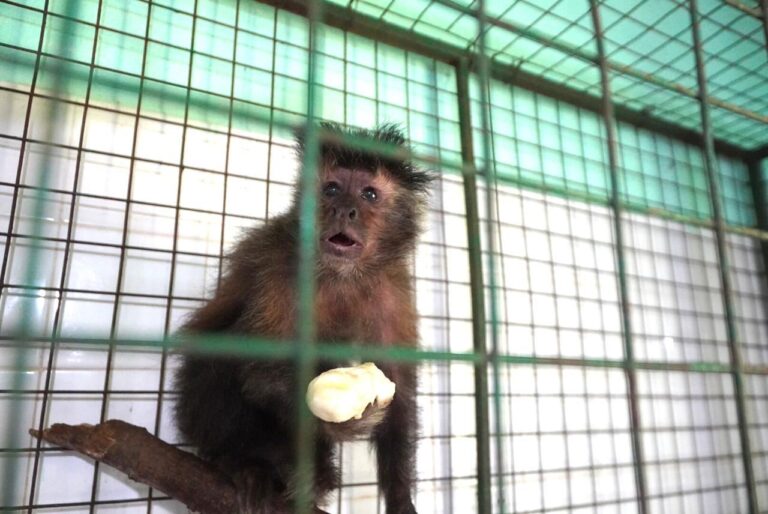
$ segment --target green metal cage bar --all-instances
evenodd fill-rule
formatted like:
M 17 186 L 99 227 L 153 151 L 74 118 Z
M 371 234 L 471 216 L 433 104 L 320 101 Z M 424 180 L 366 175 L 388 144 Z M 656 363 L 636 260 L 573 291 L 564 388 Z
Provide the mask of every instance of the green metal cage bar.
M 486 213 L 485 227 L 487 251 L 485 282 L 471 283 L 471 288 L 483 290 L 487 282 L 489 288 L 488 301 L 491 347 L 490 363 L 486 364 L 485 369 L 476 369 L 476 373 L 490 373 L 492 377 L 495 417 L 495 455 L 497 499 L 498 513 L 506 512 L 506 506 L 503 473 L 505 458 L 502 436 L 500 375 L 499 371 L 500 361 L 498 294 L 495 257 L 497 253 L 494 225 L 498 213 L 494 193 L 497 186 L 497 175 L 494 162 L 490 158 L 491 140 L 489 86 L 490 75 L 489 62 L 486 53 L 486 29 L 488 21 L 485 1 L 479 0 L 477 4 L 477 12 L 478 30 L 477 39 L 479 58 L 476 62 L 476 72 L 479 80 L 480 100 L 480 112 L 474 115 L 480 118 L 482 157 L 479 161 L 479 174 L 484 180 L 484 190 Z M 491 471 L 490 453 L 480 452 L 478 456 L 478 478 L 485 472 L 480 469 Z M 492 487 L 492 483 L 484 484 L 478 480 L 478 511 L 483 512 L 483 496 L 489 493 Z M 480 225 L 479 211 L 475 210 L 467 213 L 467 224 Z M 476 389 L 476 395 L 488 395 L 488 390 Z M 478 418 L 481 427 L 488 422 Z M 473 113 L 469 112 L 468 122 L 471 123 Z M 489 504 L 487 512 L 493 510 Z M 476 437 L 482 437 L 479 430 Z M 488 492 L 484 491 L 484 486 L 488 488 Z M 479 247 L 476 252 L 482 252 Z M 477 219 L 472 216 L 478 214 Z
M 315 52 L 321 41 L 321 28 L 322 12 L 320 3 L 312 3 L 309 7 L 309 35 L 308 86 L 306 146 L 300 182 L 301 197 L 299 234 L 300 238 L 298 283 L 299 287 L 297 318 L 299 322 L 299 338 L 296 342 L 294 358 L 298 377 L 296 383 L 295 402 L 298 407 L 297 443 L 297 476 L 296 513 L 301 514 L 310 512 L 313 499 L 312 495 L 314 471 L 314 419 L 304 399 L 316 362 L 314 304 L 315 288 L 315 255 L 317 199 L 316 195 L 317 173 L 320 140 L 315 122 L 320 97 L 317 93 L 317 57 Z
M 462 152 L 464 156 L 465 175 L 463 180 L 467 217 L 467 228 L 469 247 L 469 265 L 472 284 L 483 284 L 483 274 L 481 245 L 478 220 L 479 218 L 477 200 L 478 196 L 477 183 L 474 171 L 475 156 L 473 148 L 469 94 L 469 73 L 466 61 L 460 61 L 457 73 L 457 90 L 459 98 L 459 116 L 461 127 Z M 490 512 L 491 504 L 489 404 L 487 395 L 482 395 L 475 401 L 477 434 L 476 443 L 478 459 L 478 511 L 483 512 Z M 488 380 L 487 376 L 488 356 L 486 336 L 485 300 L 482 289 L 475 287 L 472 291 L 472 321 L 474 349 L 479 358 L 475 366 L 475 388 L 479 391 L 488 391 Z
M 610 71 L 605 55 L 602 24 L 598 2 L 594 0 L 590 0 L 590 6 L 597 45 L 598 62 L 600 67 L 603 104 L 602 115 L 607 134 L 607 143 L 610 183 L 615 253 L 619 278 L 619 300 L 621 308 L 621 321 L 624 349 L 624 356 L 628 364 L 634 363 L 634 355 L 632 321 L 629 306 L 630 301 L 628 292 L 624 237 L 622 224 L 623 206 L 620 194 L 618 164 L 617 132 L 613 109 Z M 643 466 L 644 455 L 640 433 L 641 421 L 637 401 L 637 378 L 633 369 L 627 367 L 625 372 L 630 400 L 629 404 L 635 481 L 640 514 L 648 513 L 646 482 Z
M 762 164 L 762 178 L 760 161 L 756 158 L 762 150 L 746 150 L 733 146 L 733 142 L 714 142 L 709 120 L 709 97 L 706 93 L 707 80 L 705 75 L 698 32 L 696 2 L 689 3 L 693 20 L 692 29 L 694 34 L 699 80 L 697 92 L 693 90 L 682 91 L 685 95 L 700 99 L 703 128 L 702 134 L 664 125 L 664 132 L 678 136 L 685 141 L 703 137 L 706 166 L 713 210 L 713 219 L 702 219 L 664 210 L 623 205 L 618 196 L 618 188 L 616 182 L 617 165 L 614 145 L 617 136 L 611 134 L 614 124 L 611 112 L 611 98 L 608 92 L 608 70 L 628 72 L 620 66 L 609 67 L 603 55 L 605 51 L 599 51 L 597 56 L 587 55 L 577 55 L 603 67 L 603 90 L 607 92 L 599 95 L 609 134 L 609 151 L 611 164 L 612 194 L 610 200 L 598 195 L 584 194 L 520 178 L 501 176 L 497 177 L 491 172 L 487 174 L 486 190 L 490 191 L 488 185 L 493 184 L 495 180 L 568 198 L 579 198 L 589 202 L 610 205 L 614 210 L 616 229 L 620 235 L 620 215 L 622 210 L 640 212 L 714 229 L 717 236 L 720 271 L 728 326 L 728 337 L 731 354 L 731 363 L 727 366 L 717 363 L 704 363 L 684 364 L 637 362 L 632 357 L 630 339 L 624 343 L 629 348 L 623 361 L 602 360 L 598 361 L 584 359 L 580 360 L 556 359 L 499 355 L 496 350 L 489 355 L 485 345 L 482 287 L 483 283 L 480 259 L 479 236 L 480 222 L 476 207 L 467 209 L 467 227 L 470 234 L 475 233 L 470 238 L 470 267 L 473 277 L 473 304 L 477 318 L 473 320 L 475 340 L 475 354 L 455 354 L 435 352 L 418 352 L 401 350 L 389 352 L 363 348 L 340 348 L 324 350 L 344 357 L 370 355 L 379 358 L 391 358 L 418 361 L 465 360 L 475 363 L 477 372 L 488 368 L 489 364 L 497 367 L 500 363 L 535 364 L 573 364 L 583 366 L 606 366 L 627 370 L 627 376 L 631 377 L 635 369 L 683 370 L 697 372 L 730 372 L 733 376 L 738 404 L 740 433 L 750 508 L 752 512 L 757 512 L 757 502 L 753 488 L 754 478 L 750 462 L 749 440 L 746 430 L 746 418 L 743 401 L 742 373 L 767 374 L 766 368 L 742 363 L 739 357 L 737 336 L 733 319 L 733 309 L 730 305 L 730 289 L 724 235 L 726 231 L 743 234 L 762 240 L 764 260 L 767 254 L 765 248 L 768 235 L 765 215 L 765 185 L 766 181 L 765 160 Z M 436 58 L 459 64 L 459 109 L 469 110 L 469 103 L 462 107 L 462 100 L 468 100 L 468 88 L 461 90 L 467 82 L 468 68 L 473 67 L 479 72 L 482 95 L 488 90 L 488 76 L 502 77 L 532 87 L 542 86 L 543 92 L 556 92 L 558 96 L 571 99 L 577 104 L 597 109 L 597 104 L 587 97 L 558 89 L 554 86 L 513 67 L 499 65 L 492 61 L 486 62 L 486 53 L 482 42 L 485 32 L 486 17 L 482 4 L 476 9 L 454 5 L 446 0 L 439 2 L 463 10 L 479 19 L 480 49 L 477 54 L 456 51 L 443 45 L 434 45 L 434 40 L 428 40 L 411 32 L 404 32 L 409 36 L 399 39 L 404 33 L 395 31 L 387 34 L 389 27 L 378 26 L 377 31 L 370 31 L 372 22 L 367 20 L 364 15 L 357 14 L 334 5 L 321 2 L 274 2 L 277 6 L 308 15 L 311 45 L 309 53 L 307 119 L 314 119 L 316 111 L 314 95 L 316 57 L 319 46 L 316 40 L 318 31 L 322 22 L 364 32 L 368 36 L 419 51 Z M 730 152 L 744 159 L 750 159 L 751 182 L 757 219 L 756 227 L 729 225 L 724 221 L 718 190 L 718 180 L 715 149 L 724 152 Z M 490 483 L 490 448 L 484 434 L 489 434 L 487 396 L 480 391 L 487 391 L 488 385 L 486 376 L 478 372 L 476 386 L 480 395 L 477 408 L 478 420 L 478 481 L 481 486 L 478 491 L 480 512 L 491 512 Z M 296 345 L 295 356 L 298 360 L 301 369 L 308 370 L 315 353 L 311 345 L 312 336 L 311 309 L 307 307 L 312 296 L 312 278 L 302 282 L 302 318 L 311 321 L 301 326 L 308 332 L 303 333 Z M 32 68 L 32 94 L 40 71 L 43 67 L 43 37 L 48 18 L 66 26 L 67 22 L 79 19 L 78 2 L 66 1 L 62 16 L 51 15 L 48 0 L 41 9 L 41 27 L 39 43 L 34 54 L 34 64 Z M 471 150 L 463 149 L 463 165 L 457 166 L 456 162 L 425 159 L 431 163 L 463 172 L 469 202 L 476 201 L 476 195 L 474 159 Z M 94 84 L 129 92 L 135 87 L 115 78 L 102 80 L 94 66 L 89 66 L 85 76 L 79 79 L 85 81 L 86 91 L 85 102 L 87 106 Z M 52 90 L 66 90 L 69 81 L 76 78 L 79 72 L 71 73 L 67 65 L 78 61 L 54 60 L 55 65 L 48 69 L 53 80 Z M 311 242 L 314 230 L 312 216 L 302 216 L 303 265 L 301 269 L 306 274 L 312 258 Z M 25 369 L 26 345 L 38 340 L 38 337 L 31 338 L 35 327 L 24 326 L 20 334 L 10 343 L 19 348 L 16 369 Z M 210 103 L 193 97 L 192 73 L 189 73 L 183 99 L 185 120 L 190 112 L 190 106 L 211 107 Z M 252 346 L 253 355 L 264 356 L 286 356 L 284 348 L 267 342 L 257 343 Z M 48 192 L 46 172 L 48 168 L 44 160 L 41 169 L 43 177 L 35 209 L 41 219 L 45 206 L 45 197 Z M 632 112 L 616 105 L 616 118 L 625 120 L 636 121 L 641 125 L 659 128 L 659 122 L 655 120 L 641 120 Z M 268 115 L 258 112 L 254 118 L 272 125 L 287 127 L 292 125 L 290 116 L 283 120 L 274 119 L 271 109 Z M 31 293 L 37 289 L 34 283 L 37 251 L 32 251 L 32 258 L 28 263 L 26 283 Z M 125 344 L 152 345 L 149 341 L 132 342 L 114 337 L 114 332 L 111 339 L 92 342 L 96 344 L 108 344 L 111 352 L 113 348 Z M 485 110 L 489 108 L 489 102 L 485 99 L 480 103 L 483 107 L 484 156 L 490 155 L 487 145 L 491 135 L 485 120 Z M 203 341 L 200 345 L 214 352 L 230 350 L 237 352 L 238 345 L 207 343 Z M 527 32 L 523 33 L 556 48 L 574 53 L 576 50 L 566 48 L 556 41 L 548 41 L 546 37 Z M 57 46 L 63 48 L 74 46 L 71 40 L 73 34 L 61 29 Z M 58 103 L 52 102 L 49 130 L 53 130 L 59 116 Z M 30 240 L 34 246 L 45 240 L 41 236 L 42 230 L 38 221 L 35 231 Z M 228 112 L 230 127 L 237 111 L 230 90 Z M 145 81 L 141 80 L 137 83 L 138 91 L 138 115 L 145 92 Z M 743 115 L 739 107 L 716 102 L 712 104 Z M 54 338 L 49 341 L 51 360 L 57 343 L 67 340 L 63 338 Z M 644 501 L 641 469 L 638 480 L 638 501 Z M 498 488 L 500 511 L 504 511 L 503 488 L 500 480 Z M 157 347 L 166 348 L 171 347 L 176 343 L 169 341 L 155 342 Z M 311 199 L 302 208 L 304 213 L 313 212 L 314 208 Z M 141 73 L 143 77 L 148 45 L 144 45 Z M 7 486 L 8 495 L 3 495 L 4 505 L 11 505 L 5 500 L 13 489 L 12 484 L 3 484 Z M 621 235 L 615 241 L 621 264 Z M 638 467 L 642 450 L 635 448 L 635 463 Z M 96 43 L 95 37 L 91 49 L 91 61 L 95 61 Z M 499 387 L 494 387 L 494 401 L 498 403 L 500 399 Z M 306 421 L 311 419 L 304 408 L 298 416 Z M 5 448 L 13 448 L 15 437 L 12 433 Z M 308 184 L 309 172 L 302 183 L 305 190 L 313 190 Z M 27 296 L 25 309 L 29 310 L 34 294 Z M 680 91 L 676 86 L 656 81 L 663 87 Z M 595 34 L 599 48 L 602 44 L 601 34 L 598 29 Z M 488 227 L 492 231 L 493 210 L 488 215 Z M 497 324 L 492 307 L 491 326 L 494 331 Z M 201 18 L 192 16 L 192 33 L 194 38 L 196 20 Z M 768 17 L 763 16 L 764 27 L 768 37 Z M 309 157 L 302 167 L 306 170 L 311 169 Z M 491 249 L 489 265 L 492 271 L 494 253 Z M 597 16 L 597 2 L 592 2 L 593 15 Z M 3 50 L 19 50 L 3 43 Z M 149 16 L 147 16 L 145 33 L 149 33 Z M 3 4 L 22 8 L 20 4 L 7 3 Z M 313 137 L 311 129 L 307 139 L 311 142 Z M 7 469 L 5 475 L 13 477 L 13 473 Z M 624 306 L 628 295 L 623 290 Z M 194 52 L 189 52 L 189 59 L 191 64 Z M 304 435 L 309 428 L 302 424 Z M 762 0 L 764 13 L 766 8 L 766 1 Z M 620 279 L 624 277 L 625 271 L 620 271 Z M 26 134 L 21 141 L 22 146 L 26 141 Z M 491 298 L 496 293 L 492 285 Z M 464 112 L 465 122 L 470 113 Z M 302 446 L 305 456 L 309 450 Z M 493 202 L 489 201 L 487 205 L 490 210 Z M 24 428 L 11 425 L 18 431 Z M 152 9 L 153 3 L 148 2 L 148 8 Z M 630 338 L 629 329 L 624 337 Z M 625 311 L 625 324 L 629 318 Z M 758 116 L 757 121 L 766 122 Z M 28 314 L 24 319 L 32 320 Z M 94 27 L 98 30 L 99 26 L 97 22 Z M 491 232 L 490 243 L 494 240 Z M 101 12 L 101 2 L 97 12 Z M 175 222 L 178 228 L 178 215 Z M 220 99 L 224 99 L 227 95 L 222 95 Z M 307 145 L 311 149 L 316 145 Z M 493 281 L 493 273 L 489 278 Z M 14 389 L 22 390 L 20 386 Z M 469 199 L 471 193 L 473 200 Z
M 32 250 L 30 258 L 26 263 L 24 275 L 26 284 L 34 284 L 40 257 L 39 247 L 42 224 L 38 222 L 34 224 L 31 238 Z M 4 479 L 0 489 L 3 506 L 13 505 L 12 496 L 18 477 L 14 471 L 12 461 L 7 461 L 3 471 Z M 18 330 L 18 339 L 23 343 L 28 342 L 36 329 L 31 325 L 33 302 L 31 295 L 22 302 L 22 323 Z M 34 92 L 40 66 L 46 21 L 43 17 L 33 73 L 31 91 Z M 6 448 L 16 447 L 24 428 L 17 423 L 11 423 L 4 444 Z M 27 369 L 27 353 L 24 345 L 16 348 L 14 367 L 17 370 Z M 45 192 L 41 191 L 35 198 L 33 209 L 38 220 L 42 218 L 45 211 Z M 48 115 L 50 122 L 46 128 L 49 133 L 55 130 L 55 124 L 60 118 L 60 111 L 55 104 L 51 104 Z M 66 76 L 59 66 L 55 66 L 53 76 L 53 88 L 63 87 Z M 41 164 L 41 183 L 46 184 L 49 179 L 49 154 L 46 153 Z M 64 5 L 64 12 L 74 17 L 78 11 L 78 2 L 69 0 Z M 60 48 L 65 48 L 68 43 L 69 36 L 66 31 L 61 31 L 55 43 Z M 22 375 L 19 370 L 13 379 L 14 389 L 20 390 Z M 33 102 L 28 103 L 24 136 L 27 134 L 30 113 Z M 21 399 L 17 396 L 12 396 L 8 415 L 12 413 L 15 406 Z M 3 267 L 6 267 L 7 253 L 10 245 L 6 243 Z M 54 345 L 49 346 L 49 364 L 51 363 Z M 17 171 L 17 180 L 21 175 L 22 165 L 20 159 Z M 45 7 L 47 12 L 48 0 L 46 0 Z M 15 208 L 16 198 L 14 196 L 14 204 L 12 208 Z M 12 419 L 9 415 L 6 419 Z
M 724 232 L 722 228 L 723 218 L 715 152 L 712 135 L 712 126 L 707 89 L 707 79 L 701 41 L 699 12 L 697 0 L 690 0 L 688 5 L 691 18 L 698 87 L 699 100 L 701 108 L 702 130 L 706 171 L 715 224 L 715 229 L 722 294 L 727 326 L 727 332 L 735 393 L 737 413 L 739 421 L 739 434 L 745 477 L 749 512 L 755 514 L 759 511 L 755 489 L 755 477 L 752 465 L 752 453 L 747 424 L 747 415 L 744 400 L 744 392 L 741 357 L 736 326 L 731 284 Z

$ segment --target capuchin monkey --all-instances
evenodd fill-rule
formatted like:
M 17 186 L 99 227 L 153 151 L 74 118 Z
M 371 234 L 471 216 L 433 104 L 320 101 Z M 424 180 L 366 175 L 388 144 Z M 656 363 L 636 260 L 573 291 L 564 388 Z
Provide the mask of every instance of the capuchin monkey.
M 318 342 L 362 342 L 384 346 L 416 347 L 418 336 L 410 264 L 433 175 L 414 166 L 410 161 L 352 147 L 342 141 L 347 136 L 364 139 L 373 145 L 401 151 L 407 148 L 403 135 L 395 125 L 384 125 L 374 130 L 345 129 L 336 124 L 322 123 L 319 128 L 318 189 L 315 313 Z M 293 512 L 296 481 L 296 375 L 292 362 L 215 356 L 185 355 L 175 378 L 180 395 L 174 411 L 178 428 L 203 458 L 213 462 L 233 479 L 241 494 L 241 511 L 250 514 L 279 514 Z M 227 257 L 223 277 L 213 299 L 192 314 L 182 329 L 183 334 L 219 332 L 289 341 L 297 337 L 299 194 L 298 187 L 290 210 L 245 233 Z M 416 514 L 411 498 L 417 427 L 415 368 L 404 364 L 376 363 L 396 387 L 395 397 L 387 407 L 367 408 L 362 418 L 335 424 L 318 420 L 315 438 L 315 478 L 313 486 L 315 505 L 322 505 L 328 493 L 339 485 L 339 471 L 334 462 L 335 443 L 359 437 L 368 437 L 377 450 L 378 478 L 388 514 Z M 301 163 L 305 152 L 304 136 L 298 135 L 295 146 Z M 345 364 L 321 362 L 316 368 L 317 373 Z

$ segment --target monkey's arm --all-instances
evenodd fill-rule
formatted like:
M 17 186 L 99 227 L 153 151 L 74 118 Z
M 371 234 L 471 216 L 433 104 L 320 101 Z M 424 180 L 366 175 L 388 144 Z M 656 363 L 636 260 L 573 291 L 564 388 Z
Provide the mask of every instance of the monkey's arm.
M 288 327 L 290 309 L 286 309 L 284 289 L 288 284 L 288 279 L 292 274 L 294 259 L 292 251 L 281 251 L 273 246 L 274 241 L 292 240 L 290 221 L 284 215 L 273 219 L 271 224 L 250 229 L 227 256 L 224 265 L 224 273 L 214 297 L 192 314 L 181 330 L 189 333 L 226 332 L 279 338 L 288 335 L 278 332 Z M 275 326 L 273 313 L 282 314 Z
M 219 292 L 215 297 L 202 307 L 193 313 L 183 327 L 183 332 L 197 333 L 230 331 L 235 326 L 242 315 L 246 305 L 244 296 L 234 291 L 225 290 Z
M 397 391 L 384 420 L 374 431 L 373 440 L 377 451 L 378 473 L 379 481 L 385 500 L 387 514 L 417 514 L 410 498 L 415 474 L 415 459 L 417 432 L 416 385 L 416 370 L 410 365 L 393 365 L 383 367 L 384 372 L 397 384 Z
M 388 363 L 379 365 L 385 375 L 396 384 L 396 393 L 388 408 L 385 419 L 375 430 L 372 439 L 376 447 L 379 484 L 385 500 L 387 514 L 417 514 L 410 498 L 415 476 L 415 459 L 418 425 L 418 414 L 416 404 L 417 375 L 415 366 L 403 363 Z M 407 282 L 398 290 L 402 295 L 397 301 L 383 302 L 385 306 L 389 304 L 393 308 L 379 319 L 383 342 L 388 345 L 399 345 L 416 348 L 418 339 L 418 319 L 409 286 Z
M 275 428 L 275 432 L 285 433 L 285 426 L 292 411 L 280 404 L 280 399 L 290 398 L 292 373 L 287 372 L 285 363 L 271 360 L 255 361 L 233 356 L 186 355 L 175 376 L 179 393 L 176 409 L 176 420 L 181 431 L 199 450 L 202 455 L 210 459 L 246 460 L 259 457 L 274 445 L 275 435 L 269 433 L 269 428 Z M 279 318 L 282 325 L 270 324 L 265 314 L 267 304 L 280 309 L 290 299 L 275 299 L 277 291 L 260 286 L 265 283 L 264 265 L 260 271 L 241 255 L 243 246 L 254 242 L 246 240 L 236 250 L 230 260 L 230 266 L 213 299 L 192 314 L 182 331 L 190 334 L 225 333 L 281 339 L 290 320 L 285 321 L 286 316 Z

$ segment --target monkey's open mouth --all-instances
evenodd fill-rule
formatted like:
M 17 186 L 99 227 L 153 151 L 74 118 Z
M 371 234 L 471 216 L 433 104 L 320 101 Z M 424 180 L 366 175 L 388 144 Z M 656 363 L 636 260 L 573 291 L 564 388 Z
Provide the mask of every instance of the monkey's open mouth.
M 322 242 L 325 254 L 344 259 L 355 259 L 361 255 L 364 245 L 352 235 L 352 236 L 345 232 L 338 232 L 324 238 Z
M 357 242 L 345 234 L 341 232 L 334 235 L 327 240 L 335 245 L 346 247 L 354 246 Z

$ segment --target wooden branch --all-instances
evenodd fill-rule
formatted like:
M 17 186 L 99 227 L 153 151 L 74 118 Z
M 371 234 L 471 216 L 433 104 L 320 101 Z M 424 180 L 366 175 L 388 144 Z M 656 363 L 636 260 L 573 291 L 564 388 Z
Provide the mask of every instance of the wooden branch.
M 120 420 L 110 420 L 97 425 L 82 424 L 78 425 L 56 424 L 41 432 L 32 429 L 28 432 L 36 438 L 80 453 L 111 466 L 124 473 L 133 480 L 150 486 L 185 504 L 190 510 L 204 514 L 231 514 L 239 512 L 237 489 L 229 477 L 207 462 L 192 454 L 170 445 L 151 434 L 145 429 Z M 327 514 L 315 506 L 312 514 Z
M 81 453 L 124 472 L 131 479 L 148 485 L 182 502 L 192 510 L 204 514 L 229 514 L 237 512 L 237 495 L 235 487 L 228 477 L 191 453 L 175 448 L 149 433 L 146 429 L 118 420 L 110 420 L 97 425 L 83 424 L 79 425 L 55 424 L 41 433 L 36 430 L 30 430 L 30 435 Z

